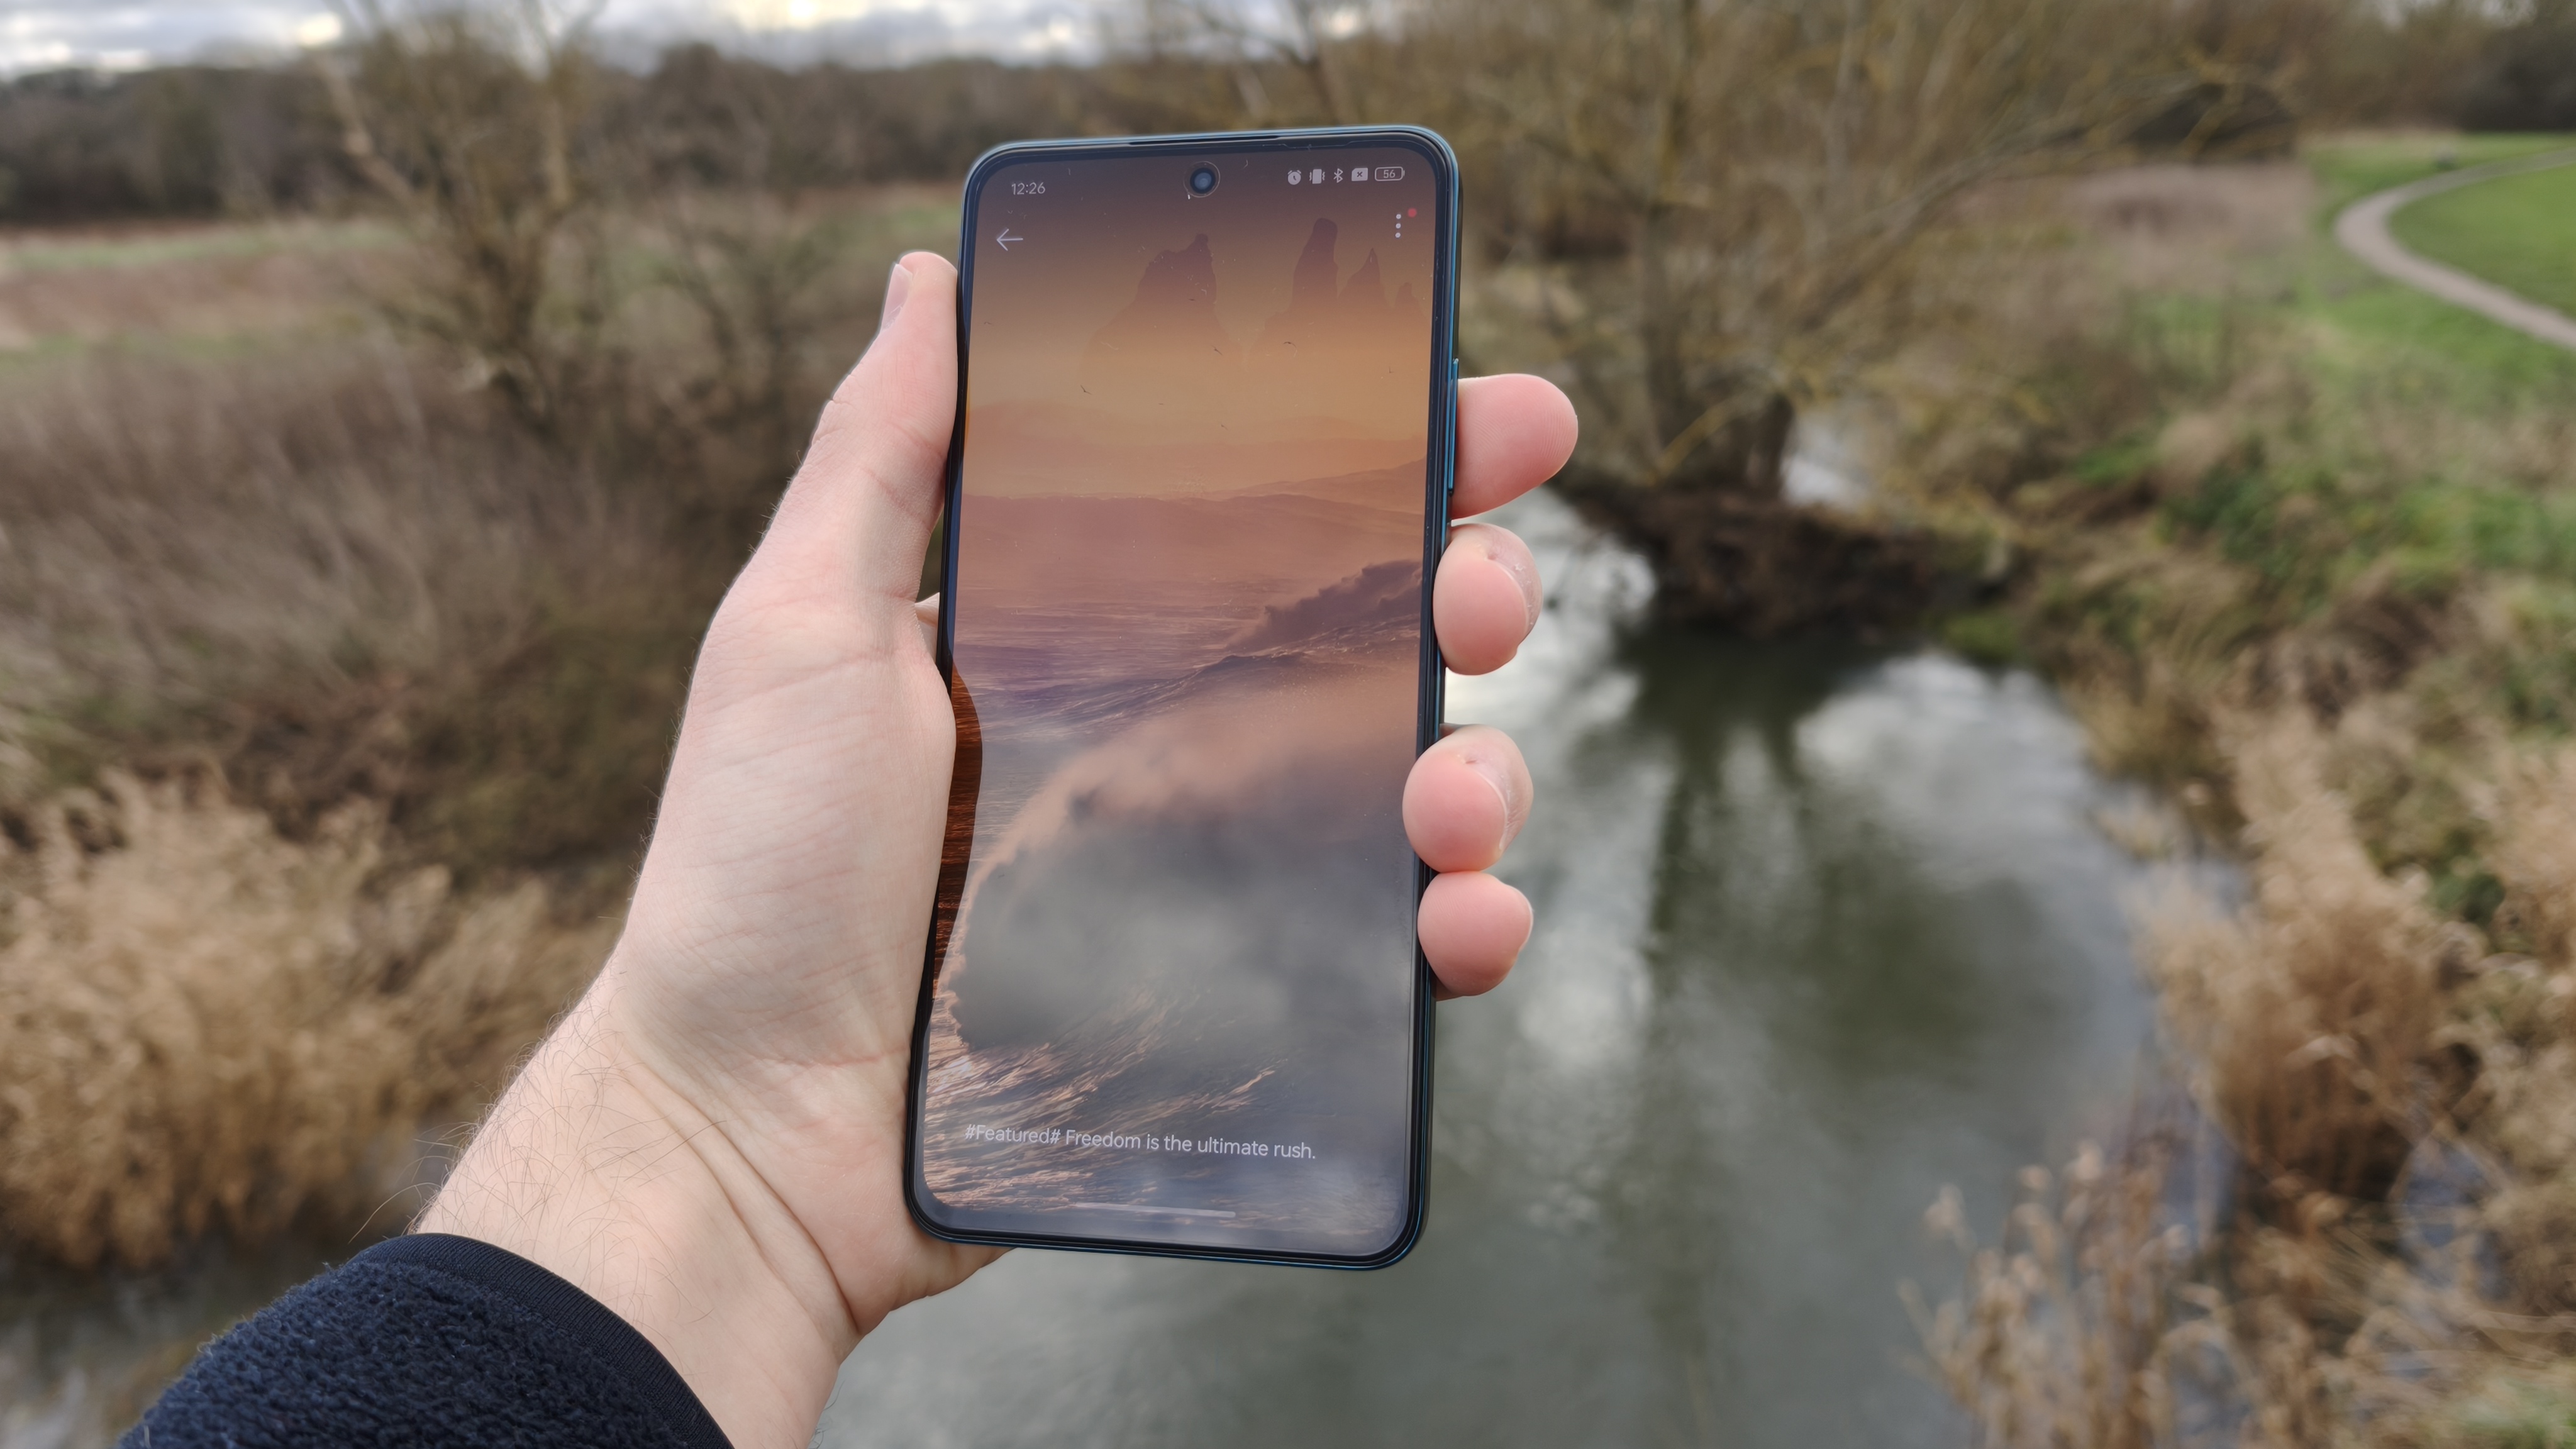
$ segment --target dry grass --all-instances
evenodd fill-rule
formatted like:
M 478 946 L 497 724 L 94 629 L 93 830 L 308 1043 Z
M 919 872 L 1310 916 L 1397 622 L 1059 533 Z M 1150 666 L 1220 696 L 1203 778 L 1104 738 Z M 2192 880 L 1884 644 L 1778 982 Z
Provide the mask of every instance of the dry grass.
M 345 273 L 284 277 L 261 236 L 189 236 L 172 256 L 115 253 L 63 262 L 49 335 L 144 326 L 152 335 L 0 379 L 0 871 L 0 1237 L 38 1258 L 150 1265 L 204 1233 L 251 1242 L 291 1227 L 399 1221 L 398 1189 L 433 1174 L 416 1134 L 467 1120 L 606 951 L 612 915 L 650 822 L 699 633 L 786 476 L 836 364 L 855 352 L 890 255 L 947 227 L 912 197 L 799 205 L 756 198 L 620 228 L 624 271 L 543 301 L 534 323 L 588 378 L 577 428 L 536 429 L 495 390 L 488 360 L 401 328 L 399 298 L 353 296 L 353 279 L 386 294 L 412 274 L 399 245 Z M 185 337 L 193 317 L 238 321 L 219 349 Z M 31 295 L 0 281 L 0 312 Z
M 2459 949 L 2424 900 L 2423 882 L 2385 876 L 2362 847 L 2347 808 L 2321 784 L 2321 742 L 2312 727 L 2295 718 L 2239 726 L 2229 749 L 2252 859 L 2254 902 L 2235 919 L 2212 916 L 2181 892 L 2150 914 L 2142 952 L 2173 1042 L 2198 1075 L 2197 1094 L 2272 1191 L 2293 1202 L 2317 1191 L 2350 1198 L 2384 1197 L 2409 1152 L 2410 1127 L 2424 1119 L 2432 1085 L 2418 1079 L 2443 1017 L 2438 978 L 2445 949 Z
M 2239 1159 L 2232 1217 L 2200 1258 L 2164 1263 L 2161 1320 L 2104 1309 L 2170 1220 L 2170 1206 L 2077 1253 L 2061 1219 L 2052 1260 L 2027 1203 L 1927 1340 L 1944 1380 L 1997 1443 L 2540 1446 L 2576 1439 L 2576 1004 L 2576 608 L 2576 417 L 2562 372 L 2346 275 L 2313 229 L 2317 184 L 2279 168 L 2137 171 L 2087 179 L 2056 198 L 2076 244 L 2031 286 L 1998 292 L 2008 328 L 1897 360 L 1933 381 L 1910 419 L 1929 503 L 1978 514 L 2019 560 L 2005 616 L 2018 643 L 2059 681 L 2109 767 L 2162 781 L 2203 832 L 2241 848 L 2251 899 L 2229 907 L 2180 886 L 2145 905 L 2139 938 L 2177 1072 Z M 2168 1410 L 2197 1393 L 2215 1413 L 2198 1428 Z M 2110 1174 L 2155 1176 L 2158 1164 L 2120 1161 Z
M 113 773 L 100 791 L 68 791 L 22 819 L 23 842 L 0 848 L 0 1169 L 0 1235 L 71 1263 L 151 1264 L 209 1228 L 257 1237 L 301 1220 L 352 1224 L 417 1177 L 415 1137 L 425 1125 L 472 1117 L 527 1045 L 604 959 L 614 921 L 559 922 L 542 884 L 460 896 L 442 867 L 388 872 L 382 810 L 362 803 L 330 812 L 304 842 L 281 839 L 263 814 L 231 803 L 211 778 L 148 783 Z
M 2135 1449 L 2186 1442 L 2192 1407 L 2176 1394 L 2177 1380 L 2187 1383 L 2195 1351 L 2225 1348 L 2211 1321 L 2178 1293 L 2194 1264 L 2190 1234 L 2165 1213 L 2162 1195 L 2171 1143 L 2145 1137 L 2114 1164 L 2088 1143 L 2060 1175 L 2033 1166 L 2022 1173 L 2021 1194 L 1998 1245 L 1980 1249 L 1969 1232 L 1956 1189 L 1947 1189 L 1926 1214 L 1927 1230 L 1970 1256 L 1964 1295 L 1928 1313 L 1908 1291 L 1934 1375 L 1975 1420 L 1982 1449 Z
M 2273 1206 L 2254 1205 L 2228 1276 L 2238 1343 L 2252 1369 L 2244 1384 L 2268 1443 L 2505 1445 L 2562 1443 L 2576 1329 L 2576 1013 L 2576 960 L 2563 933 L 2535 955 L 2496 950 L 2485 932 L 2427 911 L 2420 882 L 2391 881 L 2348 848 L 2273 845 L 2261 858 L 2262 914 L 2217 952 L 2235 971 L 2268 981 L 2285 1017 L 2348 1010 L 2342 1081 L 2300 1068 L 2297 1051 L 2273 1060 L 2290 1034 L 2246 1029 L 2202 1036 L 2237 1059 L 2211 1072 L 2203 1097 L 2218 1112 L 2269 1104 L 2276 1133 L 2308 1125 L 2305 1174 L 2275 1178 Z M 2565 921 L 2576 900 L 2576 759 L 2515 753 L 2490 761 L 2490 777 L 2517 786 L 2494 797 L 2490 859 L 2506 868 L 2513 911 L 2525 922 Z M 2351 826 L 2314 782 L 2333 751 L 2316 731 L 2275 727 L 2245 769 L 2273 831 L 2304 816 L 2330 841 Z M 2368 1151 L 2373 1113 L 2395 1131 L 2405 1154 L 2396 1179 L 2285 1197 L 2278 1190 Z M 2340 902 L 2355 920 L 2319 921 Z
M 171 225 L 77 232 L 0 232 L 0 362 L 11 354 L 132 337 L 201 344 L 292 328 L 344 325 L 356 316 L 351 285 L 382 271 L 395 236 L 389 229 L 364 223 L 305 221 L 260 225 Z
M 565 466 L 493 414 L 493 408 L 390 343 L 359 340 L 231 368 L 104 356 L 0 398 L 0 517 L 0 811 L 14 810 L 120 762 L 152 772 L 210 760 L 292 834 L 352 795 L 380 800 L 412 842 L 461 870 L 548 864 L 628 850 L 646 825 L 698 625 L 718 586 L 718 562 L 670 545 L 669 506 L 652 491 Z
M 412 1204 L 387 1199 L 428 1175 L 417 1134 L 468 1119 L 603 956 L 614 927 L 603 920 L 648 823 L 697 632 L 730 562 L 687 540 L 665 479 L 572 464 L 509 421 L 490 399 L 388 337 L 307 335 L 253 342 L 232 362 L 99 352 L 0 393 L 0 1238 L 39 1257 L 148 1266 L 209 1231 L 251 1241 L 290 1228 L 396 1224 Z
M 1921 1318 L 1932 1369 L 1993 1446 L 2450 1446 L 2498 1449 L 2566 1443 L 2576 1398 L 2576 1024 L 2576 751 L 2495 762 L 2494 858 L 2509 881 L 2498 928 L 2542 947 L 2535 955 L 2493 950 L 2481 933 L 2430 908 L 2421 877 L 2390 877 L 2363 851 L 2350 810 L 2322 783 L 2336 740 L 2303 715 L 2240 721 L 2225 739 L 2253 850 L 2254 900 L 2232 915 L 2178 886 L 2147 908 L 2144 952 L 2177 1057 L 2189 1067 L 2194 1100 L 2238 1152 L 2238 1183 L 2224 1231 L 2196 1248 L 2169 1180 L 2171 1134 L 2152 1134 L 2110 1166 L 2089 1150 L 2059 1179 L 2033 1168 L 1999 1246 L 1976 1251 L 1948 1194 L 1928 1221 L 1971 1255 L 1963 1295 Z
M 0 832 L 0 1237 L 43 1257 L 149 1266 L 208 1231 L 252 1241 L 290 1228 L 400 1222 L 400 1189 L 434 1175 L 417 1134 L 469 1119 L 603 957 L 614 927 L 602 919 L 647 822 L 715 562 L 670 541 L 672 509 L 651 492 L 568 466 L 414 355 L 362 337 L 230 369 L 104 354 L 0 398 Z
M 2576 749 L 2510 761 L 2497 774 L 2502 787 L 2491 804 L 2497 829 L 2489 854 L 2506 891 L 2493 932 L 2512 948 L 2486 958 L 2458 992 L 2453 1037 L 2482 1064 L 2470 1130 L 2495 1163 L 2496 1190 L 2483 1206 L 2483 1220 L 2511 1277 L 2511 1306 L 2540 1316 L 2576 1313 Z
M 2305 240 L 2318 201 L 2319 187 L 2307 166 L 2294 160 L 2218 167 L 2159 164 L 2127 167 L 2084 178 L 2063 187 L 2063 212 L 2100 241 L 2090 258 L 2127 286 L 2221 294 L 2242 284 L 2245 258 L 2280 254 Z
M 484 409 L 388 342 L 343 344 L 295 357 L 268 352 L 226 367 L 103 356 L 0 397 L 0 454 L 9 458 L 6 537 L 0 540 L 0 659 L 22 712 L 56 715 L 201 707 L 260 684 L 307 692 L 372 669 L 416 672 L 440 657 L 525 628 L 547 583 L 575 590 L 633 566 L 652 540 L 639 521 L 612 508 L 602 488 L 563 474 L 481 415 Z
M 2505 778 L 2496 806 L 2503 827 L 2489 856 L 2507 892 L 2499 911 L 2499 931 L 2517 938 L 2536 959 L 2560 967 L 2576 966 L 2576 751 L 2563 751 L 2550 758 L 2521 761 Z

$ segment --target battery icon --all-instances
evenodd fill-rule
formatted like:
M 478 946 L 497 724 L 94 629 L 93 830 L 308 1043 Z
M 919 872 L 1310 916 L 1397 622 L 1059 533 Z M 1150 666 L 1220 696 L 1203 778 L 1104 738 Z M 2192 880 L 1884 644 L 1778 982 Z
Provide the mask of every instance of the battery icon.
M 1375 176 L 1378 181 L 1399 181 L 1403 179 L 1405 172 L 1405 168 L 1398 166 L 1386 166 L 1376 168 Z

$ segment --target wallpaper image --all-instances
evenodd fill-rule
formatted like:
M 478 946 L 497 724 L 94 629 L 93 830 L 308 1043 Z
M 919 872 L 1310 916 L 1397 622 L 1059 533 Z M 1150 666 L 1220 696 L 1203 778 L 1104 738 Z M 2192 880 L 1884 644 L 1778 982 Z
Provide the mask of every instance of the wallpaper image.
M 961 751 L 942 890 L 917 1181 L 926 1210 L 950 1227 L 1358 1256 L 1390 1246 L 1405 1222 L 1412 1076 L 1415 870 L 1398 809 L 1415 748 L 1432 332 L 1434 178 L 1420 155 L 1390 149 L 1218 157 L 1224 182 L 1207 198 L 1188 194 L 1190 159 L 1144 158 L 1002 169 L 986 182 L 978 215 L 954 608 L 955 701 L 973 748 Z

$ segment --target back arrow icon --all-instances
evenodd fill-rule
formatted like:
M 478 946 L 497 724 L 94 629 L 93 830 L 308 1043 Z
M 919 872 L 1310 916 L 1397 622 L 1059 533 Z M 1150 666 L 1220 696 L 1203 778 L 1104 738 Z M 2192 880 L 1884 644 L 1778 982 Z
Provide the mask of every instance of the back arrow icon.
M 1013 242 L 1024 241 L 1026 238 L 1013 235 L 1007 227 L 996 238 L 997 243 L 1007 252 Z

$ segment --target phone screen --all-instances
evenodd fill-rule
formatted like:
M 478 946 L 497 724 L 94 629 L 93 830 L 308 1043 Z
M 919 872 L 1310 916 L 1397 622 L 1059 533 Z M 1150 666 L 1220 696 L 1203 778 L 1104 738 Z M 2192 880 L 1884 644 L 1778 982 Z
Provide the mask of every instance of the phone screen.
M 989 157 L 969 182 L 962 437 L 952 487 L 943 635 L 962 739 L 915 1064 L 911 1200 L 926 1226 L 949 1236 L 1360 1262 L 1401 1253 L 1417 1221 L 1429 1006 L 1413 932 L 1421 875 L 1400 820 L 1403 780 L 1437 720 L 1437 660 L 1425 636 L 1424 577 L 1446 518 L 1451 172 L 1436 141 L 1391 132 L 1232 148 L 1041 147 Z

